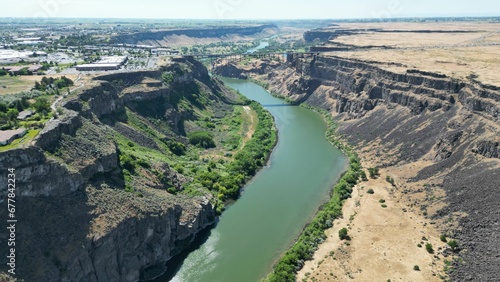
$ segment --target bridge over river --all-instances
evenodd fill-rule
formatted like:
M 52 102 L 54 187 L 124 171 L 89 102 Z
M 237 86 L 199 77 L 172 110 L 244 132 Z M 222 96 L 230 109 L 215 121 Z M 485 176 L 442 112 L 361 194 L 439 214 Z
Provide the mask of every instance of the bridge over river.
M 297 56 L 306 57 L 311 57 L 318 54 L 318 52 L 247 52 L 243 53 L 225 53 L 207 54 L 201 53 L 187 54 L 182 56 L 187 58 L 191 57 L 197 59 L 208 59 L 212 65 L 220 59 L 223 59 L 229 61 L 234 61 L 239 62 L 244 60 L 248 58 L 258 58 L 256 59 L 268 58 L 283 59 L 287 60 Z

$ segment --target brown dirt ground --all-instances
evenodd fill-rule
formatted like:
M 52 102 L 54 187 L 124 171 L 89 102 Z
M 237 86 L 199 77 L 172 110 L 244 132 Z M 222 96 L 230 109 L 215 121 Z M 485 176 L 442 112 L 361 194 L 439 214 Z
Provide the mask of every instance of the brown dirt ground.
M 355 187 L 351 198 L 345 202 L 343 209 L 343 217 L 334 221 L 334 226 L 326 231 L 327 239 L 319 248 L 312 261 L 307 261 L 303 269 L 298 273 L 297 281 L 390 281 L 441 281 L 440 276 L 446 277 L 444 270 L 444 257 L 439 252 L 440 248 L 446 248 L 446 244 L 440 241 L 440 234 L 434 227 L 430 219 L 426 218 L 415 204 L 424 198 L 424 194 L 413 194 L 409 197 L 402 190 L 410 190 L 414 193 L 422 187 L 423 183 L 402 184 L 406 179 L 411 177 L 420 169 L 428 165 L 425 161 L 380 170 L 381 176 L 377 179 L 371 179 L 367 182 L 362 182 Z M 350 241 L 340 241 L 338 231 L 346 226 L 349 231 Z M 431 243 L 437 254 L 429 254 L 425 248 L 425 243 Z M 395 180 L 396 188 L 385 180 L 388 174 Z M 361 153 L 363 159 L 373 159 L 368 153 Z M 375 164 L 364 162 L 363 167 L 371 167 Z M 373 189 L 375 194 L 367 194 L 368 189 Z M 415 265 L 419 265 L 420 271 L 413 270 Z M 382 204 L 379 200 L 386 200 Z M 385 209 L 381 204 L 387 205 Z

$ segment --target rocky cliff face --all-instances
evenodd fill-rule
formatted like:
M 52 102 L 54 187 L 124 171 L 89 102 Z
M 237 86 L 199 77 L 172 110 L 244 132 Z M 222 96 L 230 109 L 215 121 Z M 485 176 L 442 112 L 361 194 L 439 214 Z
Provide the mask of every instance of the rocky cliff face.
M 381 68 L 378 63 L 315 55 L 294 54 L 288 58 L 287 63 L 277 67 L 268 68 L 265 75 L 259 75 L 250 71 L 242 71 L 240 75 L 255 76 L 270 83 L 270 90 L 298 102 L 304 102 L 327 110 L 340 122 L 338 132 L 360 151 L 371 150 L 379 166 L 385 167 L 415 163 L 426 163 L 408 183 L 419 182 L 432 183 L 446 191 L 446 207 L 436 213 L 433 219 L 459 223 L 457 227 L 448 227 L 445 222 L 439 228 L 459 241 L 463 249 L 461 255 L 466 263 L 455 265 L 456 271 L 451 274 L 453 281 L 484 281 L 498 279 L 500 262 L 495 254 L 500 253 L 500 237 L 486 234 L 498 234 L 500 230 L 498 226 L 500 210 L 496 200 L 500 195 L 499 183 L 500 175 L 499 145 L 500 139 L 499 132 L 500 92 L 494 87 L 483 85 L 476 81 L 460 81 L 438 74 L 415 70 L 396 72 Z M 465 218 L 456 218 L 451 215 L 467 213 Z
M 224 37 L 229 35 L 250 36 L 261 32 L 268 28 L 273 29 L 277 28 L 277 26 L 273 24 L 266 24 L 268 25 L 245 26 L 241 26 L 213 28 L 182 29 L 175 30 L 155 31 L 142 32 L 133 34 L 120 35 L 113 38 L 113 42 L 118 43 L 137 44 L 138 42 L 149 41 L 160 41 L 169 36 L 178 35 L 183 35 L 194 38 L 217 38 Z
M 138 281 L 142 270 L 152 266 L 161 266 L 173 256 L 185 249 L 199 231 L 214 223 L 216 214 L 211 195 L 192 197 L 171 195 L 158 184 L 147 183 L 157 176 L 139 175 L 134 183 L 140 194 L 123 191 L 126 181 L 119 159 L 120 154 L 116 139 L 117 134 L 138 139 L 137 143 L 145 147 L 159 150 L 156 143 L 124 123 L 116 123 L 112 117 L 119 117 L 128 109 L 148 107 L 153 113 L 157 110 L 163 119 L 173 119 L 174 130 L 180 131 L 179 122 L 190 115 L 189 110 L 176 108 L 171 105 L 183 88 L 192 86 L 195 81 L 209 91 L 220 91 L 218 83 L 209 77 L 206 69 L 195 61 L 183 60 L 155 72 L 142 72 L 104 76 L 90 84 L 82 94 L 66 99 L 63 105 L 64 113 L 60 119 L 50 121 L 30 147 L 0 153 L 0 170 L 4 172 L 9 168 L 16 168 L 17 192 L 17 217 L 19 221 L 17 228 L 17 277 L 30 281 Z M 186 179 L 164 163 L 156 163 L 155 171 L 161 173 L 162 180 L 179 189 Z M 150 84 L 141 84 L 144 78 L 160 80 L 163 73 L 172 74 L 173 80 L 170 84 L 151 88 Z M 0 183 L 7 183 L 6 173 L 0 173 Z M 6 198 L 6 189 L 1 189 L 0 197 L 3 202 Z M 1 220 L 6 220 L 6 209 L 0 211 Z M 6 265 L 5 256 L 0 260 L 3 270 Z M 6 253 L 6 244 L 2 244 L 2 252 Z M 1 232 L 2 242 L 7 234 Z M 172 133 L 173 137 L 184 138 Z

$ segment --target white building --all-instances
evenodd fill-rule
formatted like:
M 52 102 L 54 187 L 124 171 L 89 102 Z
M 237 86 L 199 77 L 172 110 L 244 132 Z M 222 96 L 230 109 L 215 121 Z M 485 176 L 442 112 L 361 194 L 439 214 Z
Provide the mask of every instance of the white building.
M 100 71 L 115 70 L 119 70 L 121 66 L 127 62 L 128 58 L 127 56 L 111 56 L 107 57 L 103 57 L 97 62 L 90 64 L 79 65 L 75 67 L 79 71 Z
M 17 63 L 22 60 L 28 60 L 29 56 L 33 54 L 32 52 L 21 52 L 14 50 L 4 50 L 0 49 L 0 64 L 13 64 Z

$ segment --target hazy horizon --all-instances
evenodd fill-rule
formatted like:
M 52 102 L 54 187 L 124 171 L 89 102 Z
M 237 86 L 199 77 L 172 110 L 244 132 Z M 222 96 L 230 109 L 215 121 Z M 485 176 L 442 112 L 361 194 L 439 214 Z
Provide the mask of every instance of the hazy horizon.
M 339 1 L 312 0 L 307 3 L 298 0 L 286 1 L 280 0 L 271 2 L 263 0 L 188 0 L 180 2 L 168 3 L 158 0 L 146 0 L 139 3 L 131 0 L 82 0 L 78 1 L 62 0 L 26 0 L 20 3 L 4 0 L 0 0 L 1 7 L 0 18 L 63 18 L 140 19 L 202 20 L 323 20 L 375 19 L 417 17 L 427 18 L 438 17 L 493 17 L 500 16 L 500 3 L 495 3 L 485 0 L 470 1 L 464 0 L 451 1 L 447 0 L 359 0 L 347 2 Z

